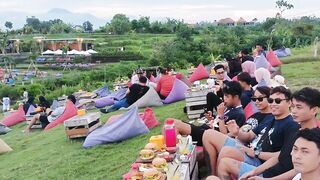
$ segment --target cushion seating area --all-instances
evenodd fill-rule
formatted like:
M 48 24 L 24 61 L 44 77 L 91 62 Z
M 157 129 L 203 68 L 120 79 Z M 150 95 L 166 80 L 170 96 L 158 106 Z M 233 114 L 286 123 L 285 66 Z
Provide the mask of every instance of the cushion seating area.
M 8 127 L 15 125 L 26 120 L 26 118 L 25 113 L 23 109 L 23 105 L 20 105 L 17 111 L 14 112 L 5 117 L 3 121 L 1 122 L 0 123 Z
M 268 52 L 266 56 L 267 59 L 271 65 L 271 66 L 276 67 L 281 65 L 282 63 L 275 53 L 271 50 L 271 51 Z
M 44 130 L 48 130 L 57 126 L 57 125 L 61 124 L 68 119 L 72 117 L 77 115 L 77 109 L 75 105 L 70 101 L 67 101 L 65 109 L 63 113 L 54 121 L 49 123 Z
M 0 141 L 0 154 L 1 154 L 12 151 L 11 147 L 6 144 L 1 138 Z
M 130 106 L 127 108 L 129 109 L 133 107 L 133 106 L 137 106 L 139 108 L 149 107 L 153 107 L 162 106 L 163 104 L 158 94 L 154 88 L 149 88 L 149 90 L 143 96 Z
M 178 79 L 175 79 L 175 81 L 173 85 L 173 87 L 171 91 L 165 100 L 163 100 L 164 105 L 165 104 L 168 104 L 182 100 L 186 99 L 185 98 L 185 93 L 188 89 L 189 88 L 185 83 Z
M 122 141 L 127 139 L 132 138 L 141 134 L 144 134 L 149 132 L 149 130 L 145 124 L 141 119 L 139 116 L 137 107 L 134 107 L 129 110 L 116 120 L 97 129 L 89 134 L 85 140 L 82 147 L 87 148 L 92 147 L 100 144 L 104 144 Z
M 195 81 L 203 79 L 209 78 L 209 74 L 206 69 L 202 63 L 200 63 L 196 69 L 190 77 L 189 80 L 192 84 Z

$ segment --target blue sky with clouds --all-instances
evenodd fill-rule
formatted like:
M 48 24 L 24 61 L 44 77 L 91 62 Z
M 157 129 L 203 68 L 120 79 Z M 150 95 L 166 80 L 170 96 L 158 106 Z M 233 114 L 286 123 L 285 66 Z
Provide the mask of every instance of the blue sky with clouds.
M 266 17 L 275 16 L 277 11 L 275 7 L 275 0 L 208 0 L 163 0 L 159 1 L 145 0 L 65 0 L 56 0 L 52 1 L 46 0 L 0 0 L 0 12 L 6 12 L 7 14 L 21 12 L 27 13 L 30 15 L 44 14 L 54 8 L 62 8 L 75 13 L 89 13 L 103 19 L 111 19 L 114 14 L 119 13 L 124 13 L 131 17 L 148 16 L 153 20 L 169 17 L 180 19 L 184 19 L 187 23 L 193 23 L 201 21 L 212 21 L 227 17 L 230 17 L 236 20 L 242 17 L 248 20 L 255 18 L 261 21 L 265 19 Z M 311 15 L 320 16 L 320 0 L 287 0 L 295 6 L 295 8 L 284 13 L 284 17 L 291 18 L 307 15 Z M 0 18 L 0 23 L 5 20 Z

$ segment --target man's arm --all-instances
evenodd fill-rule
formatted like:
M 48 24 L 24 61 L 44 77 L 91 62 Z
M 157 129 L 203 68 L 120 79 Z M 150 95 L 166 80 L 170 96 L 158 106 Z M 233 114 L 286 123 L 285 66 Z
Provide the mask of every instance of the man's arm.
M 256 135 L 251 129 L 249 132 L 245 132 L 241 130 L 240 130 L 238 134 L 237 139 L 238 139 L 243 142 L 248 142 L 252 140 L 256 137 Z
M 270 178 L 267 179 L 272 180 L 286 179 L 290 180 L 294 178 L 297 174 L 297 172 L 293 169 L 289 171 L 287 171 L 287 172 L 277 176 Z

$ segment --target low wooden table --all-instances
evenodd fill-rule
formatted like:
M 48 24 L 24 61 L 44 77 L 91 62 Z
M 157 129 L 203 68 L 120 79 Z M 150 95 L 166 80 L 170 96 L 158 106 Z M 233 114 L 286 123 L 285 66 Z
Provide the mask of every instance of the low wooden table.
M 183 180 L 198 180 L 198 164 L 196 160 L 196 149 L 194 144 L 191 153 L 191 155 L 187 161 L 183 161 L 181 165 L 181 171 L 182 175 L 180 179 Z
M 185 95 L 186 99 L 184 100 L 186 101 L 187 115 L 189 119 L 196 119 L 200 117 L 200 114 L 204 113 L 204 108 L 206 105 L 207 104 L 206 97 L 209 92 L 211 92 L 211 90 L 207 89 L 206 90 L 190 91 L 186 92 Z
M 66 134 L 68 138 L 74 138 L 85 137 L 91 132 L 97 128 L 101 125 L 100 118 L 101 115 L 100 112 L 91 112 L 80 116 L 78 115 L 64 122 Z

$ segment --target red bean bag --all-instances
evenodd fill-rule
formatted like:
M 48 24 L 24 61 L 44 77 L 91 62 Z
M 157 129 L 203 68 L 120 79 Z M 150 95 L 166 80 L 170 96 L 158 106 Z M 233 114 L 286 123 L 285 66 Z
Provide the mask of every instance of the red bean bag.
M 272 50 L 268 52 L 266 56 L 267 59 L 271 65 L 271 66 L 276 67 L 281 65 L 282 63 L 280 60 Z
M 195 81 L 203 79 L 209 78 L 209 75 L 204 66 L 202 63 L 200 63 L 197 68 L 193 73 L 189 79 L 190 82 L 193 83 Z
M 26 118 L 25 113 L 23 109 L 23 105 L 20 105 L 17 111 L 16 111 L 12 113 L 6 117 L 5 118 L 1 123 L 6 126 L 9 127 L 17 124 L 26 120 Z
M 75 105 L 70 101 L 68 100 L 66 104 L 66 106 L 65 110 L 61 115 L 60 117 L 59 117 L 54 121 L 48 124 L 44 130 L 48 130 L 55 127 L 56 126 L 62 123 L 66 120 L 72 117 L 77 115 L 77 109 Z

